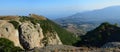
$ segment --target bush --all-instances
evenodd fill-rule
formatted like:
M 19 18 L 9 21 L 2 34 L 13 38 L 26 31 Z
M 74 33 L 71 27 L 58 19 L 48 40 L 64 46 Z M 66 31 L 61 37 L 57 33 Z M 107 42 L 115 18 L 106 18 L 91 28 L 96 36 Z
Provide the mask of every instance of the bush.
M 18 16 L 20 17 L 19 21 L 22 22 L 28 21 L 33 19 L 29 18 L 31 17 L 26 16 Z
M 9 23 L 12 23 L 14 25 L 15 29 L 18 29 L 19 25 L 20 24 L 16 21 L 9 21 Z
M 14 46 L 14 43 L 11 41 L 5 38 L 0 38 L 0 52 L 17 52 L 23 50 L 19 47 Z

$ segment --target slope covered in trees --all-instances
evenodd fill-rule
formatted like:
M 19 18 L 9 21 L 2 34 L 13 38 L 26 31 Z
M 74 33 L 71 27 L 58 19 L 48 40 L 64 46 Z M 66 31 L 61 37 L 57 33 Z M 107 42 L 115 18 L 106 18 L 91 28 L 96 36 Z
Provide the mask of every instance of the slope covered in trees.
M 90 46 L 96 47 L 100 47 L 106 43 L 109 42 L 119 42 L 120 40 L 120 27 L 116 26 L 118 25 L 116 24 L 113 25 L 106 22 L 104 23 L 103 23 L 98 27 L 95 29 L 88 32 L 87 33 L 86 35 L 82 36 L 81 37 L 81 41 L 80 41 L 77 43 L 75 44 L 78 46 L 85 46 L 92 47 Z

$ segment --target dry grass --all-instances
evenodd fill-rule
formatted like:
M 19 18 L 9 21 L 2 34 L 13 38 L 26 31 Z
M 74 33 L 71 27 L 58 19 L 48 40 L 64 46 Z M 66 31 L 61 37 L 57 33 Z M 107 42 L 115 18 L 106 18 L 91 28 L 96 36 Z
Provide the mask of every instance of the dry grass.
M 0 20 L 15 20 L 19 18 L 19 16 L 0 16 Z
M 30 17 L 40 20 L 45 20 L 47 19 L 43 16 L 39 16 L 34 14 L 30 14 Z
M 0 16 L 0 20 L 18 20 L 19 18 L 19 16 Z M 45 20 L 47 19 L 43 16 L 36 15 L 34 14 L 30 14 L 30 17 L 33 18 L 40 20 Z

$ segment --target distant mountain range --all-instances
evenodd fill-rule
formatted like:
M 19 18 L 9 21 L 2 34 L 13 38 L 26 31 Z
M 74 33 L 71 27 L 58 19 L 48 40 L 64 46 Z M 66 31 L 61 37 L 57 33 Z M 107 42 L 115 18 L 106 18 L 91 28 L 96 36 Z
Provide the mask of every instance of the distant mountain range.
M 109 7 L 101 9 L 90 11 L 79 13 L 77 13 L 73 15 L 67 17 L 55 19 L 54 21 L 58 23 L 62 26 L 66 28 L 68 27 L 66 26 L 70 26 L 67 24 L 72 24 L 76 26 L 78 29 L 82 29 L 84 31 L 88 31 L 93 29 L 98 26 L 103 22 L 109 22 L 113 24 L 113 23 L 117 23 L 120 24 L 120 6 L 111 6 L 113 7 Z

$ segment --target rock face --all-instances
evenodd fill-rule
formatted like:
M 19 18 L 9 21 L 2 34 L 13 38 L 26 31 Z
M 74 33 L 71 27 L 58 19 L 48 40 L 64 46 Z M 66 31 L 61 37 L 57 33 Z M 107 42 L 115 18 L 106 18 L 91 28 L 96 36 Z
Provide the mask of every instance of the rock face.
M 0 20 L 0 37 L 9 39 L 9 40 L 13 41 L 15 45 L 25 49 L 27 50 L 32 49 L 36 47 L 43 47 L 49 45 L 61 45 L 62 43 L 57 34 L 54 30 L 54 32 L 47 31 L 46 33 L 43 33 L 43 29 L 41 27 L 39 23 L 33 24 L 33 23 L 29 21 L 24 22 L 16 21 L 19 22 L 19 26 L 17 30 L 14 26 L 16 26 L 14 24 L 16 23 L 13 23 L 13 24 L 8 21 L 12 21 L 10 20 Z
M 41 29 L 40 24 L 34 25 L 31 23 L 30 22 L 26 23 L 21 24 L 21 26 L 19 28 L 20 35 L 19 33 L 20 41 L 21 45 L 26 49 L 31 49 L 35 47 L 42 47 L 48 45 L 56 45 L 59 44 L 57 45 L 62 44 L 58 36 L 57 37 L 57 33 L 53 32 L 55 33 L 46 33 L 45 36 L 43 35 L 42 28 Z
M 20 46 L 21 48 L 19 41 L 18 29 L 17 31 L 12 24 L 7 22 L 8 21 L 2 20 L 0 20 L 0 37 L 9 39 L 9 40 L 13 41 L 16 46 Z
M 55 32 L 50 33 L 52 32 L 48 32 L 44 38 L 43 40 L 43 44 L 46 45 L 61 45 L 62 43 L 59 38 L 57 33 Z
M 25 49 L 31 49 L 35 47 L 43 47 L 42 43 L 40 46 L 40 43 L 44 36 L 43 35 L 42 30 L 39 25 L 34 26 L 32 23 L 25 23 L 21 24 L 21 26 L 19 27 L 19 31 L 20 33 L 19 35 L 21 46 L 22 44 Z M 39 26 L 37 28 L 39 27 L 39 29 L 37 29 L 34 27 Z

